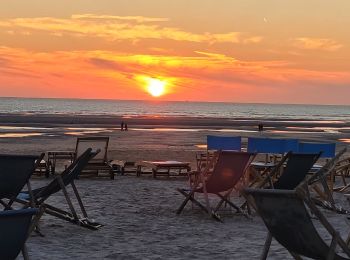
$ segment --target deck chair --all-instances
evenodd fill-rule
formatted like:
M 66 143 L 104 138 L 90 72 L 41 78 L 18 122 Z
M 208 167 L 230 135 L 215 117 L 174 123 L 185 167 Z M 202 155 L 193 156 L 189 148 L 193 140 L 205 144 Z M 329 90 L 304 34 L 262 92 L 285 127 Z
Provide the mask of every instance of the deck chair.
M 58 175 L 49 183 L 46 186 L 32 190 L 33 197 L 31 200 L 29 192 L 21 192 L 15 201 L 21 203 L 27 206 L 33 204 L 38 207 L 44 208 L 44 212 L 64 220 L 92 229 L 97 229 L 103 225 L 89 220 L 88 216 L 74 181 L 79 175 L 86 165 L 99 151 L 93 152 L 91 148 L 88 148 L 85 152 L 72 163 L 62 174 Z M 62 190 L 70 211 L 70 213 L 57 207 L 51 205 L 46 202 L 49 197 Z M 80 217 L 74 207 L 71 199 L 66 188 L 69 185 L 71 185 L 76 199 L 80 207 L 83 217 Z
M 26 184 L 28 185 L 28 189 L 30 190 L 30 185 L 29 180 L 38 165 L 44 156 L 44 153 L 39 156 L 25 155 L 0 155 L 0 202 L 4 207 L 6 209 L 10 209 L 13 203 L 17 196 L 21 191 Z
M 24 249 L 25 242 L 29 234 L 33 216 L 38 213 L 38 209 L 23 209 L 19 210 L 8 210 L 0 212 L 0 259 L 5 260 L 11 260 L 16 259 L 22 249 L 24 259 L 28 259 L 28 255 Z
M 191 201 L 211 216 L 218 220 L 221 220 L 217 212 L 225 202 L 226 203 L 235 209 L 240 213 L 244 213 L 241 209 L 229 200 L 230 195 L 244 175 L 247 169 L 254 158 L 255 154 L 251 153 L 227 151 L 219 151 L 214 157 L 212 161 L 216 165 L 213 167 L 213 171 L 207 178 L 206 173 L 211 168 L 211 164 L 207 166 L 205 171 L 199 173 L 201 178 L 197 178 L 198 181 L 189 189 L 177 189 L 181 194 L 185 196 L 185 199 L 178 209 L 176 214 L 180 214 L 188 202 Z M 211 208 L 208 194 L 215 194 L 221 199 L 214 209 Z M 194 196 L 196 193 L 200 193 L 204 194 L 205 206 L 200 203 Z
M 306 176 L 321 154 L 322 153 L 312 154 L 302 154 L 298 153 L 288 152 L 281 160 L 271 171 L 267 171 L 263 176 L 266 176 L 261 179 L 252 181 L 250 187 L 262 188 L 266 188 L 283 189 L 290 190 L 294 189 L 304 180 Z
M 298 153 L 318 153 L 322 152 L 320 158 L 324 158 L 327 160 L 331 159 L 335 157 L 336 149 L 336 144 L 334 143 L 312 143 L 300 142 L 299 145 L 299 149 Z M 322 168 L 322 165 L 316 164 L 312 167 L 311 171 L 316 172 Z
M 333 182 L 333 191 L 345 193 L 348 189 L 350 186 L 350 185 L 346 180 L 350 175 L 350 157 L 346 157 L 340 160 L 339 160 L 332 174 L 332 179 L 334 182 L 336 177 L 340 177 L 343 185 L 335 187 L 334 186 Z
M 319 170 L 313 174 L 309 179 L 304 181 L 305 182 L 304 186 L 303 184 L 300 185 L 308 189 L 308 192 L 313 191 L 318 195 L 311 197 L 316 204 L 323 207 L 334 211 L 338 213 L 350 213 L 346 210 L 345 210 L 340 206 L 335 203 L 333 196 L 332 189 L 328 186 L 327 179 L 333 179 L 334 170 L 337 166 L 340 157 L 345 153 L 347 149 L 345 148 L 339 152 L 330 160 Z
M 114 179 L 114 171 L 112 166 L 108 160 L 107 157 L 109 137 L 78 137 L 77 140 L 75 154 L 75 160 L 77 158 L 89 148 L 95 150 L 100 149 L 98 150 L 102 151 L 89 161 L 82 173 L 84 175 L 90 173 L 94 173 L 99 176 L 100 171 L 108 172 L 108 176 L 112 179 Z
M 286 248 L 295 259 L 299 259 L 303 256 L 315 259 L 334 259 L 339 260 L 346 259 L 350 259 L 350 251 L 345 242 L 336 231 L 305 193 L 301 188 L 293 191 L 285 190 L 245 189 L 245 193 L 253 197 L 259 213 L 269 231 L 269 234 L 265 244 L 261 258 L 266 260 L 271 243 L 272 238 L 275 238 L 282 246 Z M 320 236 L 311 219 L 310 212 L 315 215 L 331 236 L 333 241 L 329 244 Z M 346 257 L 342 256 L 335 252 L 335 248 L 339 245 Z
M 249 187 L 252 188 L 260 188 L 279 189 L 292 190 L 302 183 L 312 167 L 318 159 L 321 153 L 315 154 L 303 154 L 297 153 L 289 152 L 282 157 L 282 158 L 272 170 L 266 169 L 261 175 L 258 175 L 250 182 Z M 250 206 L 252 206 L 255 210 L 256 208 L 253 201 L 243 192 L 243 194 L 246 198 L 246 201 L 240 207 L 244 209 L 246 206 L 249 212 L 251 211 Z
M 241 137 L 239 136 L 219 136 L 207 135 L 207 149 L 206 153 L 202 153 L 196 154 L 197 170 L 198 171 L 203 170 L 212 158 L 214 152 L 222 150 L 231 151 L 241 151 Z

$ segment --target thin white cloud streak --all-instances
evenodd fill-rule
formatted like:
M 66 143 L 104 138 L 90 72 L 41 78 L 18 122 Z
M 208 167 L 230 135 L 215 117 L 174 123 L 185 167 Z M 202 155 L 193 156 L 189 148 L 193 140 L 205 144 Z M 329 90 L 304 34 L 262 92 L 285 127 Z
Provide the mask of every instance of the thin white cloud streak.
M 207 32 L 201 33 L 193 33 L 179 28 L 162 26 L 162 23 L 167 21 L 167 18 L 157 18 L 137 16 L 115 16 L 87 14 L 77 14 L 67 18 L 40 17 L 28 18 L 24 18 L 4 19 L 0 20 L 0 27 L 5 28 L 13 33 L 17 33 L 24 30 L 27 31 L 32 30 L 32 33 L 39 31 L 62 36 L 67 35 L 79 37 L 92 37 L 103 38 L 108 41 L 125 40 L 130 40 L 135 41 L 145 39 L 171 40 L 178 41 L 204 43 L 212 44 L 219 43 L 230 43 L 255 44 L 261 42 L 263 37 L 240 32 L 214 33 Z

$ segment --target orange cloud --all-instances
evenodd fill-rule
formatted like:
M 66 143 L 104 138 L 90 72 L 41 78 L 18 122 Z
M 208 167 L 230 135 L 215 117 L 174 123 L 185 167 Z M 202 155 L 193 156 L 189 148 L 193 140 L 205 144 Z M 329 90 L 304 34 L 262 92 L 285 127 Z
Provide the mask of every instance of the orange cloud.
M 0 96 L 30 96 L 84 98 L 145 99 L 149 97 L 137 80 L 138 76 L 166 79 L 171 83 L 167 92 L 163 99 L 178 100 L 202 100 L 239 102 L 310 103 L 348 103 L 350 72 L 318 71 L 292 68 L 288 62 L 280 61 L 243 61 L 223 54 L 198 51 L 193 56 L 171 56 L 143 55 L 139 54 L 131 55 L 116 52 L 100 51 L 79 51 L 33 52 L 22 49 L 0 47 Z
M 162 23 L 169 20 L 166 18 L 156 18 L 137 16 L 115 16 L 105 15 L 83 14 L 77 14 L 65 19 L 61 18 L 43 17 L 4 19 L 0 20 L 0 27 L 7 28 L 11 33 L 34 32 L 39 31 L 59 36 L 68 35 L 78 37 L 89 37 L 102 38 L 109 41 L 124 40 L 159 39 L 213 44 L 216 43 L 236 43 L 253 44 L 261 41 L 263 37 L 257 36 L 251 36 L 246 33 L 236 32 L 218 33 L 220 34 L 206 32 L 201 34 L 183 30 L 179 28 L 161 26 L 157 23 Z
M 334 40 L 325 38 L 311 38 L 303 37 L 301 38 L 297 38 L 293 40 L 293 42 L 294 46 L 301 49 L 312 50 L 313 50 L 335 51 L 343 47 L 343 45 Z

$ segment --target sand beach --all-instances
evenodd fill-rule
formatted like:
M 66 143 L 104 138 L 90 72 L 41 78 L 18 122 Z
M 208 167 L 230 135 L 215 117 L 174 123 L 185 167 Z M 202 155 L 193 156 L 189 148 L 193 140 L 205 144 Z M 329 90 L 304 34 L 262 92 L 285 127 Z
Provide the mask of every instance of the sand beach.
M 266 229 L 261 219 L 255 215 L 249 219 L 243 216 L 236 215 L 228 208 L 222 212 L 224 222 L 220 223 L 211 219 L 195 207 L 187 206 L 181 215 L 176 215 L 175 211 L 184 198 L 175 189 L 189 186 L 185 178 L 165 178 L 153 179 L 148 176 L 136 177 L 132 172 L 124 176 L 116 176 L 115 181 L 107 178 L 93 179 L 79 179 L 76 183 L 86 207 L 90 218 L 105 225 L 97 231 L 89 230 L 50 216 L 44 215 L 40 223 L 44 238 L 34 234 L 27 242 L 31 259 L 258 259 L 265 241 Z M 36 154 L 53 150 L 74 151 L 77 136 L 110 136 L 108 159 L 135 161 L 144 160 L 171 160 L 188 161 L 195 169 L 195 153 L 205 151 L 206 135 L 239 135 L 243 137 L 256 136 L 299 138 L 306 141 L 336 142 L 338 150 L 348 145 L 338 140 L 350 138 L 349 122 L 310 122 L 266 120 L 264 133 L 257 132 L 257 120 L 239 119 L 235 120 L 206 118 L 130 118 L 54 115 L 0 115 L 1 135 L 8 134 L 0 138 L 2 153 Z M 350 230 L 346 217 L 329 211 L 323 211 L 342 236 L 346 237 Z M 270 250 L 269 259 L 292 259 L 287 251 L 274 241 Z M 51 203 L 65 207 L 63 195 L 59 193 L 49 199 Z M 35 178 L 31 181 L 34 187 L 41 186 L 51 179 Z M 336 195 L 337 200 L 346 208 L 350 208 L 344 197 Z M 129 131 L 120 131 L 120 121 L 129 123 Z

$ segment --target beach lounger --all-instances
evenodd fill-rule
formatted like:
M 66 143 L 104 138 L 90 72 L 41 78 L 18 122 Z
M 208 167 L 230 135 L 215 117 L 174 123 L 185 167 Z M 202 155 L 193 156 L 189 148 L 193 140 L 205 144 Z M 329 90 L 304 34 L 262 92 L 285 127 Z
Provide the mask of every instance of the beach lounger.
M 299 189 L 291 191 L 287 190 L 274 190 L 252 189 L 245 189 L 245 193 L 253 197 L 259 213 L 269 231 L 269 234 L 265 244 L 261 259 L 266 259 L 268 254 L 272 238 L 275 238 L 282 246 L 286 248 L 295 259 L 299 259 L 303 256 L 315 259 L 350 259 L 350 251 L 345 242 L 324 216 L 317 208 L 311 199 L 308 198 L 303 189 Z M 321 236 L 314 225 L 309 212 L 311 212 L 329 233 L 332 238 L 331 242 L 327 243 Z M 344 257 L 335 252 L 337 245 L 339 245 L 345 255 Z
M 78 137 L 77 140 L 75 154 L 75 159 L 79 157 L 82 153 L 86 151 L 86 149 L 91 148 L 94 150 L 100 150 L 100 153 L 90 160 L 84 169 L 81 175 L 88 175 L 92 173 L 97 176 L 101 176 L 100 171 L 107 172 L 109 177 L 114 180 L 114 170 L 109 160 L 108 162 L 107 155 L 108 149 L 109 137 Z
M 44 153 L 39 156 L 25 155 L 0 155 L 0 202 L 4 207 L 6 209 L 10 209 L 13 203 L 17 196 L 21 191 L 26 184 L 28 185 L 28 189 L 30 190 L 30 185 L 29 180 L 38 165 L 44 156 Z
M 99 151 L 93 152 L 91 148 L 88 148 L 85 152 L 72 163 L 62 174 L 58 175 L 49 183 L 47 185 L 37 189 L 32 190 L 33 197 L 32 201 L 28 192 L 20 193 L 16 200 L 18 202 L 27 205 L 33 204 L 38 207 L 44 208 L 44 212 L 67 221 L 92 229 L 97 229 L 103 225 L 90 221 L 74 181 L 79 175 L 86 165 Z M 46 202 L 49 197 L 60 191 L 64 192 L 63 193 L 67 204 L 70 210 L 70 213 L 55 206 L 51 205 Z M 79 216 L 74 206 L 67 190 L 67 185 L 71 185 L 76 199 L 80 207 L 83 217 Z
M 241 209 L 229 200 L 229 196 L 235 188 L 238 182 L 241 180 L 250 164 L 254 158 L 256 154 L 250 153 L 227 151 L 219 151 L 214 157 L 211 163 L 215 164 L 213 171 L 208 177 L 207 173 L 211 166 L 210 164 L 207 165 L 206 170 L 199 172 L 200 178 L 196 178 L 197 182 L 192 185 L 190 189 L 177 189 L 181 194 L 185 196 L 185 199 L 177 211 L 177 214 L 180 214 L 188 202 L 188 200 L 192 202 L 217 220 L 221 220 L 217 212 L 220 209 L 224 202 L 231 206 L 239 213 L 244 213 Z M 216 194 L 221 200 L 214 209 L 211 208 L 208 194 Z M 204 195 L 205 205 L 202 204 L 193 196 L 197 193 L 201 193 Z
M 32 219 L 34 215 L 38 213 L 38 209 L 23 209 L 19 210 L 8 210 L 0 212 L 0 259 L 5 260 L 11 260 L 16 259 L 22 249 L 24 259 L 28 259 L 28 255 L 25 249 L 25 242 L 27 238 L 30 233 L 30 228 L 32 224 Z

